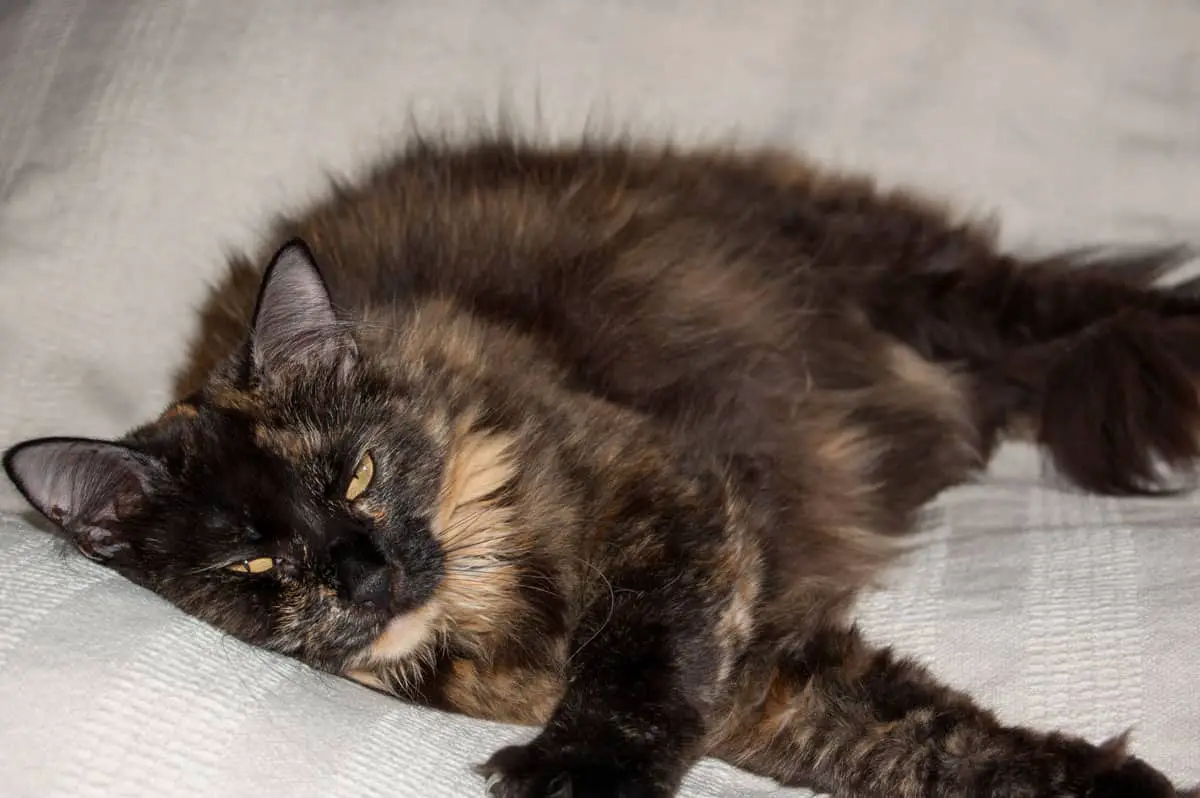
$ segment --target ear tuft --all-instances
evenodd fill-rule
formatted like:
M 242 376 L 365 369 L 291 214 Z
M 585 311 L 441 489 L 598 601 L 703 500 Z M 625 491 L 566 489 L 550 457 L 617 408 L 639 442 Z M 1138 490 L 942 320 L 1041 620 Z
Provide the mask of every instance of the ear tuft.
M 345 325 L 338 318 L 323 278 L 307 245 L 299 239 L 293 239 L 281 247 L 273 258 L 264 275 L 254 315 L 251 343 L 251 359 L 256 376 L 268 377 L 282 369 L 312 363 L 346 369 L 357 359 L 357 348 Z
M 43 438 L 23 442 L 10 449 L 4 457 L 5 471 L 14 484 L 34 508 L 69 534 L 83 554 L 94 560 L 107 560 L 129 546 L 129 541 L 122 537 L 117 523 L 143 504 L 155 478 L 163 474 L 161 464 L 130 448 L 111 442 L 78 438 Z

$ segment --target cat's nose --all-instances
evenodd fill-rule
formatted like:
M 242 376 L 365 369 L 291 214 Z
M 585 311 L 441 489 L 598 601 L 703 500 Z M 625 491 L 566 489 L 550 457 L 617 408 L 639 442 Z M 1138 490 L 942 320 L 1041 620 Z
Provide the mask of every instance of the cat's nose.
M 355 536 L 339 542 L 331 551 L 339 594 L 342 599 L 363 606 L 383 610 L 389 609 L 391 602 L 391 570 L 382 554 L 365 536 Z
M 354 603 L 367 607 L 384 610 L 388 608 L 391 600 L 390 577 L 389 568 L 383 565 L 360 569 L 347 586 L 350 600 Z

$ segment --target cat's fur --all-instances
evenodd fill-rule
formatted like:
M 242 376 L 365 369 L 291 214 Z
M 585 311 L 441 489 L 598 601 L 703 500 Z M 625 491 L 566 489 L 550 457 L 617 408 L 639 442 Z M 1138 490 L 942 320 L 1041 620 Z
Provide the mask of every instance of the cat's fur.
M 27 442 L 8 452 L 7 470 L 32 503 L 71 534 L 82 551 L 233 635 L 406 698 L 471 715 L 544 727 L 531 744 L 498 751 L 482 768 L 496 796 L 670 796 L 697 758 L 710 754 L 788 784 L 807 784 L 844 796 L 1176 796 L 1175 787 L 1115 741 L 1099 746 L 1068 736 L 1008 727 L 912 663 L 865 642 L 845 617 L 852 598 L 874 578 L 931 497 L 981 470 L 1002 434 L 1033 435 L 1067 477 L 1096 492 L 1125 493 L 1155 489 L 1161 464 L 1187 468 L 1197 454 L 1200 300 L 1150 285 L 1180 259 L 1176 250 L 1024 260 L 999 252 L 988 232 L 910 194 L 879 192 L 866 180 L 829 174 L 780 153 L 689 153 L 613 144 L 551 150 L 497 139 L 466 146 L 421 144 L 277 228 L 276 242 L 290 239 L 264 278 L 257 259 L 236 258 L 209 300 L 178 385 L 180 402 L 115 444 L 64 439 Z M 353 502 L 342 495 L 364 451 L 376 462 L 374 482 Z M 222 566 L 266 555 L 278 561 L 266 574 L 231 573 Z

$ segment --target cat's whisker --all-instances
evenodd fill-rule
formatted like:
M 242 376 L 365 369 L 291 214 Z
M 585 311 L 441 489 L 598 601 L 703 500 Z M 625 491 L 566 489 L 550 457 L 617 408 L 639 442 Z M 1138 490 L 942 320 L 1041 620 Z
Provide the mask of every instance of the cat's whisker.
M 489 571 L 473 571 L 471 572 L 452 572 L 455 577 L 462 581 L 471 581 L 476 580 L 485 582 L 492 577 Z M 560 596 L 559 592 L 549 587 L 544 587 L 526 583 L 523 583 L 522 588 L 549 595 Z
M 616 607 L 616 594 L 611 581 L 599 568 L 592 563 L 580 557 L 572 556 L 572 558 L 591 569 L 603 582 L 607 588 L 609 595 L 609 605 L 607 614 L 604 620 L 592 635 L 567 656 L 568 663 L 601 634 L 611 621 Z
M 491 571 L 503 567 L 515 565 L 511 560 L 498 560 L 496 561 L 471 565 L 462 565 L 448 566 L 443 569 L 448 573 L 478 573 Z
M 191 575 L 200 575 L 219 571 L 229 566 L 229 563 L 224 562 L 201 566 L 185 572 Z
M 494 528 L 476 524 L 477 519 L 483 516 L 482 510 L 475 515 L 468 518 L 460 518 L 458 522 L 443 529 L 440 536 L 444 544 L 456 542 L 465 537 L 480 534 L 484 534 L 495 531 Z
M 449 535 L 477 529 L 488 529 L 489 527 L 477 525 L 478 520 L 491 512 L 492 508 L 481 502 L 476 502 L 463 505 L 456 509 L 449 525 L 443 529 L 443 535 Z M 468 511 L 463 511 L 462 507 L 469 507 Z
M 448 558 L 467 550 L 474 549 L 489 551 L 495 550 L 497 544 L 503 544 L 518 537 L 518 533 L 493 533 L 486 537 L 469 537 L 457 542 L 456 545 L 442 548 L 443 555 Z
M 480 540 L 495 540 L 508 538 L 517 533 L 492 529 L 481 528 L 464 532 L 456 535 L 443 538 L 443 544 L 442 548 L 444 552 L 475 545 Z

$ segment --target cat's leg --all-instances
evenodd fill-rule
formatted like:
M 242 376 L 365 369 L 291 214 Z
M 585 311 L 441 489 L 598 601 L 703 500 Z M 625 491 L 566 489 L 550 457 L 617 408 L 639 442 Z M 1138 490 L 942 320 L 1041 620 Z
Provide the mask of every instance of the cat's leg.
M 1162 774 L 1125 752 L 1122 738 L 1097 746 L 1075 737 L 1006 726 L 962 693 L 942 685 L 917 664 L 866 644 L 855 630 L 828 630 L 818 633 L 792 653 L 783 655 L 761 669 L 762 681 L 749 672 L 741 694 L 746 697 L 726 723 L 713 729 L 714 754 L 732 763 L 792 786 L 806 786 L 844 798 L 982 798 L 994 796 L 1023 796 L 1030 798 L 1174 798 L 1181 795 Z
M 706 708 L 716 701 L 734 653 L 705 617 L 704 607 L 712 598 L 680 587 L 693 579 L 683 573 L 679 582 L 657 589 L 641 590 L 615 583 L 589 609 L 573 637 L 566 694 L 539 735 L 528 744 L 500 749 L 478 771 L 488 778 L 489 794 L 503 798 L 578 798 L 618 796 L 625 798 L 663 798 L 674 795 L 683 776 L 704 752 Z

